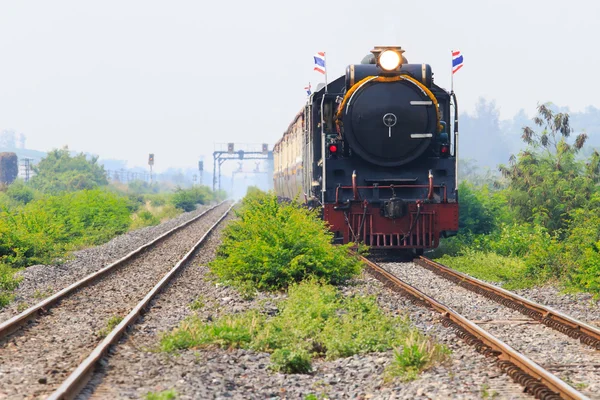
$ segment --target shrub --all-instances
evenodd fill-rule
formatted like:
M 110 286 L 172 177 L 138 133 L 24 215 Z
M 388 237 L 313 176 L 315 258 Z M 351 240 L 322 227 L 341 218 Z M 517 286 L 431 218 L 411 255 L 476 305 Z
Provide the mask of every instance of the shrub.
M 473 186 L 465 182 L 461 182 L 459 186 L 460 199 L 459 208 L 459 229 L 462 231 L 468 231 L 475 234 L 482 233 L 487 233 L 493 230 L 494 226 L 494 219 L 491 207 L 487 206 L 486 201 L 487 193 L 487 189 L 482 188 L 478 190 Z
M 82 153 L 75 156 L 71 156 L 69 150 L 67 148 L 52 151 L 34 167 L 36 174 L 31 181 L 33 187 L 43 192 L 57 194 L 64 191 L 75 191 L 95 188 L 108 185 L 108 181 L 103 167 L 97 163 L 98 157 L 92 157 L 89 159 Z
M 126 200 L 119 196 L 99 190 L 77 192 L 45 197 L 30 202 L 26 205 L 18 208 L 0 210 L 0 260 L 18 267 L 47 262 L 64 255 L 66 251 L 82 246 L 103 243 L 118 234 L 126 232 L 130 222 L 130 218 Z
M 6 193 L 9 198 L 17 202 L 22 204 L 26 204 L 30 202 L 34 199 L 35 195 L 35 191 L 26 185 L 22 181 L 18 180 L 8 186 Z
M 18 175 L 18 159 L 16 153 L 10 152 L 2 152 L 0 155 L 0 184 L 10 184 L 15 180 Z
M 147 210 L 143 210 L 138 213 L 134 216 L 136 217 L 133 221 L 132 226 L 131 224 L 131 229 L 136 229 L 144 227 L 153 226 L 160 224 L 160 219 L 156 217 L 153 213 Z
M 584 290 L 594 294 L 600 297 L 600 208 L 594 199 L 589 208 L 576 210 L 571 215 L 571 219 L 569 233 L 564 243 L 563 251 L 560 252 L 560 263 L 564 269 L 564 273 L 569 279 L 569 283 L 574 287 L 580 290 Z
M 212 271 L 223 281 L 239 287 L 250 285 L 260 290 L 277 290 L 311 276 L 322 278 L 329 283 L 338 284 L 344 282 L 361 271 L 361 264 L 357 259 L 349 255 L 346 246 L 331 246 L 332 235 L 322 221 L 316 216 L 316 212 L 297 207 L 293 204 L 278 204 L 276 195 L 270 193 L 254 192 L 245 197 L 238 213 L 239 219 L 233 221 L 224 229 L 222 243 L 218 250 L 217 257 L 211 264 Z
M 196 204 L 206 204 L 215 199 L 215 196 L 207 186 L 201 186 L 199 187 L 195 187 L 188 189 L 184 189 L 178 188 L 172 197 L 172 204 L 176 207 L 181 209 L 187 212 L 192 211 L 196 208 Z

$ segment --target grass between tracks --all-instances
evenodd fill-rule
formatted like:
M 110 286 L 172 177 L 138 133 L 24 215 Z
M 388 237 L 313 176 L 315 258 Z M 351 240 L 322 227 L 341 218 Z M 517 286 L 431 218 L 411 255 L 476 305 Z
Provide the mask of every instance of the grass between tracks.
M 184 349 L 215 346 L 228 349 L 241 348 L 271 353 L 271 369 L 285 373 L 310 373 L 313 358 L 332 359 L 395 349 L 393 359 L 386 373 L 388 377 L 414 378 L 419 371 L 446 357 L 447 350 L 419 332 L 407 318 L 392 317 L 383 311 L 372 296 L 345 296 L 335 287 L 356 276 L 362 269 L 361 262 L 347 252 L 347 246 L 331 246 L 331 235 L 322 221 L 312 212 L 291 204 L 279 203 L 275 195 L 253 190 L 244 198 L 236 220 L 232 221 L 224 230 L 222 243 L 217 252 L 217 259 L 211 263 L 212 271 L 221 282 L 231 285 L 250 295 L 257 290 L 288 291 L 288 298 L 278 303 L 278 314 L 270 317 L 257 310 L 224 316 L 215 321 L 204 321 L 193 315 L 172 332 L 161 338 L 161 350 L 172 352 Z
M 322 283 L 314 277 L 303 282 L 290 285 L 287 298 L 279 304 L 277 316 L 268 317 L 256 310 L 230 315 L 226 315 L 215 321 L 205 322 L 194 316 L 185 321 L 175 330 L 161 338 L 161 350 L 172 352 L 183 349 L 216 346 L 227 349 L 243 348 L 271 353 L 271 368 L 275 371 L 286 373 L 308 373 L 312 371 L 311 361 L 315 358 L 333 359 L 355 355 L 395 349 L 395 354 L 387 373 L 390 377 L 399 376 L 405 379 L 414 379 L 419 371 L 445 358 L 449 350 L 420 333 L 407 318 L 391 317 L 378 306 L 375 296 L 343 296 L 338 289 L 331 285 Z
M 527 267 L 523 259 L 516 257 L 505 256 L 494 253 L 468 249 L 456 256 L 445 255 L 436 259 L 436 261 L 454 269 L 476 277 L 485 281 L 501 284 L 506 289 L 511 290 L 531 287 L 537 282 L 526 275 Z

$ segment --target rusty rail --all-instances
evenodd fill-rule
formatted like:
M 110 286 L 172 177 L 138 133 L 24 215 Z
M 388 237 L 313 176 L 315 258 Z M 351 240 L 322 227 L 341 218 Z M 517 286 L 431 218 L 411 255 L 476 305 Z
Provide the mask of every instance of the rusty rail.
M 43 300 L 15 316 L 1 323 L 0 324 L 0 341 L 23 325 L 30 321 L 34 320 L 39 316 L 45 313 L 56 303 L 69 295 L 75 291 L 94 282 L 99 278 L 116 269 L 127 261 L 168 236 L 203 217 L 204 215 L 225 203 L 225 200 L 191 219 L 164 233 L 150 242 L 147 243 L 111 264 L 87 276 Z
M 108 352 L 111 346 L 117 343 L 128 327 L 135 323 L 138 318 L 147 307 L 150 302 L 173 277 L 179 270 L 191 257 L 208 236 L 228 214 L 234 205 L 231 206 L 216 223 L 212 225 L 209 229 L 196 243 L 192 248 L 148 293 L 133 309 L 106 337 L 90 354 L 62 384 L 59 388 L 48 397 L 47 400 L 71 399 L 75 398 L 88 381 L 92 374 L 95 366 Z
M 394 291 L 398 291 L 408 296 L 415 302 L 429 307 L 443 315 L 443 325 L 452 329 L 456 335 L 471 345 L 475 346 L 476 350 L 487 356 L 495 357 L 498 366 L 514 380 L 526 388 L 527 392 L 539 399 L 549 400 L 560 399 L 588 399 L 582 394 L 514 349 L 482 329 L 478 326 L 446 306 L 413 287 L 366 258 L 359 256 L 366 265 L 370 273 Z
M 579 339 L 584 344 L 600 350 L 600 329 L 570 317 L 558 311 L 546 306 L 531 301 L 509 291 L 474 278 L 445 266 L 422 256 L 415 260 L 415 263 L 469 290 L 484 296 L 498 303 L 515 310 L 541 323 L 575 339 Z

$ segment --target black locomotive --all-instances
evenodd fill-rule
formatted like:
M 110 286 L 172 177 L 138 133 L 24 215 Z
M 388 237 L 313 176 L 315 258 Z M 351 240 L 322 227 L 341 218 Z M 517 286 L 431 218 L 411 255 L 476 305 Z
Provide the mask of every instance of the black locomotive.
M 428 64 L 408 64 L 401 47 L 376 47 L 358 64 L 348 66 L 345 74 L 311 95 L 274 148 L 274 185 L 278 195 L 322 206 L 324 218 L 340 243 L 359 242 L 378 248 L 413 248 L 419 251 L 438 246 L 440 236 L 454 235 L 458 229 L 458 200 L 456 173 L 458 120 L 454 119 L 454 130 L 451 121 L 451 104 L 457 116 L 456 97 L 433 83 L 433 72 Z

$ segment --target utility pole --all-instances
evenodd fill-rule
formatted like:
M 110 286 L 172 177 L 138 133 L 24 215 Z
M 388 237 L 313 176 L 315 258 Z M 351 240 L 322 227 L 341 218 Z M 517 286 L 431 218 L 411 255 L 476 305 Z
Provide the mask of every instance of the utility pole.
M 202 185 L 203 181 L 203 160 L 200 160 L 198 163 L 198 167 L 200 179 L 200 186 Z
M 152 170 L 154 163 L 154 154 L 152 153 L 150 153 L 148 163 L 150 167 L 150 183 L 152 186 L 153 180 Z

